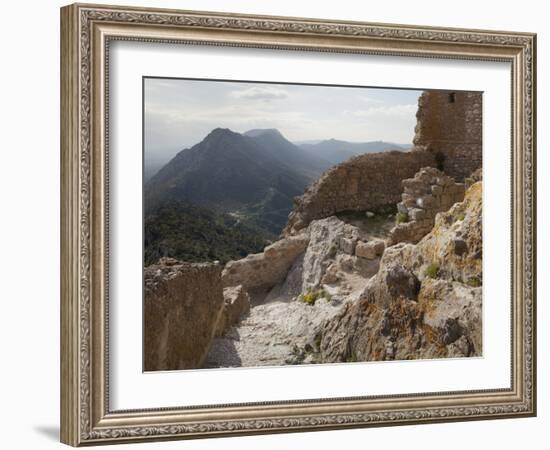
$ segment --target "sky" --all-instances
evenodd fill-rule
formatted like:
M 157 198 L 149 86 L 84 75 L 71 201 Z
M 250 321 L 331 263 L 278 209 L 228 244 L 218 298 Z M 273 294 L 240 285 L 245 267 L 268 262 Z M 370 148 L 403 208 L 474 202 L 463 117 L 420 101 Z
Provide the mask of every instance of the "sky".
M 411 144 L 413 139 L 418 97 L 422 91 L 413 90 L 281 84 L 154 78 L 145 78 L 144 83 L 145 162 L 166 162 L 181 150 L 197 144 L 215 128 L 227 128 L 240 133 L 256 128 L 277 128 L 289 141 L 296 142 L 312 140 L 337 139 L 353 142 L 364 142 L 380 140 L 403 144 Z

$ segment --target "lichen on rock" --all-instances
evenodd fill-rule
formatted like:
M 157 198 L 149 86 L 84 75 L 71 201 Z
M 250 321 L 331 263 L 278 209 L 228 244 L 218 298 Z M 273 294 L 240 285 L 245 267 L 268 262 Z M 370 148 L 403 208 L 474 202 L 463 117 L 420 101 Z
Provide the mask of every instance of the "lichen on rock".
M 412 359 L 478 356 L 482 355 L 481 330 L 482 270 L 481 258 L 482 254 L 482 182 L 477 182 L 468 189 L 464 201 L 456 204 L 447 212 L 437 214 L 433 230 L 417 244 L 403 243 L 388 247 L 383 255 L 378 273 L 368 281 L 358 301 L 347 304 L 342 313 L 327 322 L 321 333 L 320 354 L 324 362 L 348 361 L 351 357 L 356 360 Z M 425 270 L 436 262 L 438 270 L 434 276 L 428 275 Z

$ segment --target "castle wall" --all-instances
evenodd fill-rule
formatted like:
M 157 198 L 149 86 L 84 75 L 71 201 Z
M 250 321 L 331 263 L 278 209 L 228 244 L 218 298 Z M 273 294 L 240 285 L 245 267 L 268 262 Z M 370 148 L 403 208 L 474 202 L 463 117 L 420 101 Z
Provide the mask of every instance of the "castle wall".
M 416 150 L 409 152 L 400 152 L 396 151 L 361 155 L 335 166 L 324 173 L 317 181 L 313 183 L 301 197 L 296 198 L 295 205 L 283 234 L 293 234 L 303 228 L 307 227 L 311 221 L 327 217 L 341 211 L 352 210 L 375 210 L 381 207 L 395 204 L 401 200 L 402 188 L 401 180 L 412 177 L 423 167 L 435 165 L 434 153 L 421 150 Z
M 321 219 L 342 211 L 375 209 L 400 202 L 403 187 L 400 181 L 412 177 L 423 167 L 437 168 L 458 182 L 464 182 L 473 172 L 482 167 L 482 93 L 476 92 L 426 91 L 419 98 L 413 150 L 409 152 L 390 152 L 361 155 L 344 162 L 328 170 L 299 197 L 295 200 L 295 204 L 283 233 L 284 235 L 293 234 L 305 227 L 313 220 Z
M 403 188 L 402 201 L 397 205 L 399 213 L 406 218 L 406 222 L 398 223 L 391 231 L 389 236 L 391 245 L 401 242 L 407 242 L 416 243 L 432 230 L 437 213 L 446 211 L 454 204 L 464 199 L 465 187 L 464 183 L 456 183 L 451 177 L 432 167 L 427 167 L 420 170 L 414 177 L 402 181 Z
M 474 171 L 482 166 L 482 93 L 472 92 L 426 91 L 420 96 L 417 114 L 414 143 L 417 148 L 423 148 L 434 153 L 438 163 L 438 168 L 458 181 L 462 181 Z

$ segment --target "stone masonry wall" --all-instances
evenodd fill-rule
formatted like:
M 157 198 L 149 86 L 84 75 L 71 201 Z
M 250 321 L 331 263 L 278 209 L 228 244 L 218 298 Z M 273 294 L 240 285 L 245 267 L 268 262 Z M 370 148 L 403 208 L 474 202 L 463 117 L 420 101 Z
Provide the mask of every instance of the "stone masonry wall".
M 465 193 L 465 185 L 461 183 L 455 183 L 453 179 L 435 168 L 428 167 L 421 169 L 413 178 L 402 180 L 404 191 L 402 195 L 402 201 L 398 205 L 398 217 L 402 217 L 407 222 L 399 223 L 390 231 L 390 244 L 393 245 L 400 242 L 407 242 L 416 243 L 432 230 L 437 213 L 446 211 L 454 204 L 463 200 Z
M 423 148 L 434 153 L 437 160 L 437 167 L 458 181 L 462 181 L 474 171 L 482 166 L 482 93 L 476 92 L 426 91 L 419 98 L 414 142 L 415 148 Z
M 282 235 L 291 235 L 308 226 L 311 221 L 327 217 L 341 211 L 352 210 L 372 210 L 397 203 L 400 199 L 402 190 L 401 180 L 412 176 L 422 167 L 435 165 L 434 153 L 421 150 L 416 150 L 409 152 L 400 152 L 396 151 L 380 153 L 365 154 L 350 159 L 326 171 L 317 181 L 312 184 L 302 196 L 295 199 L 295 207 L 289 216 L 289 220 Z
M 263 252 L 256 254 L 251 254 L 242 259 L 234 261 L 229 261 L 226 265 L 222 273 L 222 282 L 224 287 L 241 286 L 247 291 L 258 289 L 269 289 L 284 280 L 291 266 L 297 257 L 304 252 L 309 242 L 308 234 L 302 233 L 297 235 L 284 238 L 279 240 L 265 248 Z

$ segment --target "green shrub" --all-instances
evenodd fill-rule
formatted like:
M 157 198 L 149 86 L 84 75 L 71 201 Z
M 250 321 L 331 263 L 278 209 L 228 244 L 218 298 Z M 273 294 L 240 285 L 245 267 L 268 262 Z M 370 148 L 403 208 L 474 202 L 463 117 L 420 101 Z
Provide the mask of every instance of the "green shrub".
M 434 279 L 438 277 L 439 273 L 439 264 L 435 262 L 434 262 L 427 266 L 425 270 L 425 274 L 426 276 Z
M 473 276 L 475 277 L 470 277 L 466 282 L 467 285 L 473 287 L 480 287 L 482 284 L 480 278 Z
M 409 221 L 409 217 L 407 213 L 399 212 L 398 212 L 395 217 L 396 217 L 396 224 L 405 223 Z
M 299 300 L 309 305 L 314 305 L 316 301 L 320 298 L 325 298 L 330 301 L 331 297 L 322 287 L 318 289 L 313 289 L 299 295 Z

